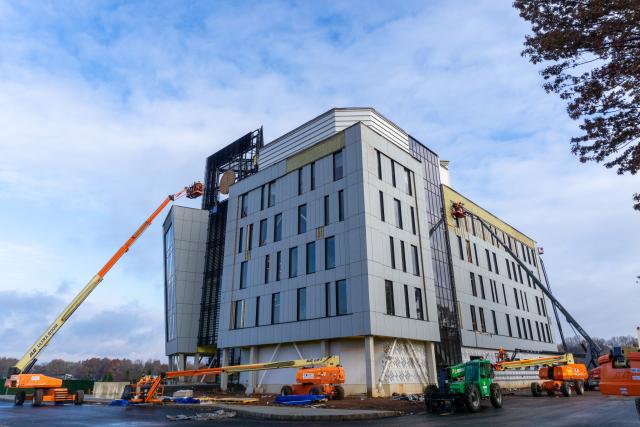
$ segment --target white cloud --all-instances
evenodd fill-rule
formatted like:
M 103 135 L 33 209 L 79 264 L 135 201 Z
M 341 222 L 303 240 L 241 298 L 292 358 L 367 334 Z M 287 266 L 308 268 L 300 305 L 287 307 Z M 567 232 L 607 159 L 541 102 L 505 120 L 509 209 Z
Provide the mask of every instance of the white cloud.
M 204 5 L 191 9 L 141 3 L 97 6 L 81 2 L 64 9 L 54 5 L 0 5 L 0 202 L 0 220 L 6 225 L 0 268 L 7 272 L 0 290 L 50 293 L 66 282 L 65 298 L 77 291 L 167 194 L 203 175 L 205 157 L 248 131 L 263 124 L 269 140 L 333 106 L 373 106 L 452 163 L 452 180 L 458 189 L 544 244 L 554 290 L 589 331 L 603 336 L 631 333 L 636 323 L 631 295 L 638 293 L 633 279 L 640 271 L 637 260 L 640 219 L 631 210 L 631 194 L 637 190 L 637 178 L 620 177 L 600 167 L 580 165 L 569 153 L 568 140 L 576 130 L 558 99 L 543 92 L 537 69 L 519 56 L 526 26 L 506 2 L 404 4 L 393 10 L 386 3 L 342 4 L 319 8 L 312 3 L 295 5 L 272 3 Z M 122 260 L 88 300 L 94 306 L 96 323 L 104 314 L 102 306 L 121 311 L 124 300 L 149 313 L 160 328 L 142 332 L 162 344 L 162 268 L 160 219 Z M 126 356 L 138 346 L 112 345 Z M 99 339 L 83 335 L 85 341 L 99 346 Z

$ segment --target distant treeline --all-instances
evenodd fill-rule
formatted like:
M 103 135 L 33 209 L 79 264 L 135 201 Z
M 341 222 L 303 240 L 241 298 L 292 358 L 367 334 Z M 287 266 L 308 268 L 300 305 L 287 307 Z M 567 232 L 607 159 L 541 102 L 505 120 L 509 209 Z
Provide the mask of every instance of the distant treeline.
M 592 337 L 593 341 L 601 347 L 603 352 L 609 352 L 613 347 L 620 346 L 638 347 L 638 343 L 637 339 L 630 335 L 625 336 L 617 336 L 607 339 L 596 337 Z M 558 351 L 563 351 L 578 354 L 584 353 L 585 351 L 581 344 L 584 342 L 584 338 L 577 336 L 566 337 L 567 350 L 563 350 L 560 341 L 558 344 Z
M 144 375 L 155 375 L 168 370 L 168 365 L 157 360 L 151 360 L 143 361 L 139 360 L 133 361 L 129 359 L 91 358 L 85 360 L 72 362 L 59 359 L 54 359 L 47 363 L 43 364 L 36 364 L 31 371 L 51 376 L 72 378 L 77 379 L 86 379 L 98 381 L 128 381 L 135 380 Z M 0 377 L 5 377 L 9 367 L 13 366 L 18 360 L 13 358 L 0 357 Z

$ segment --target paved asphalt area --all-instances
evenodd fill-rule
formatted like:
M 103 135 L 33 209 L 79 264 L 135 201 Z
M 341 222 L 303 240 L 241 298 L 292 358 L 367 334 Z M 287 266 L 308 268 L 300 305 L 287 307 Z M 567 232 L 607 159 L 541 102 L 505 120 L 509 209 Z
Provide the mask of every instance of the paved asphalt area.
M 488 402 L 484 402 L 481 411 L 475 414 L 461 413 L 442 415 L 419 413 L 398 417 L 375 420 L 351 422 L 337 422 L 342 426 L 444 426 L 456 425 L 491 426 L 501 425 L 516 426 L 640 426 L 640 417 L 636 412 L 633 399 L 603 396 L 596 392 L 590 392 L 583 396 L 567 398 L 538 398 L 519 396 L 505 396 L 504 408 L 497 410 L 493 409 Z M 0 426 L 28 426 L 32 425 L 45 426 L 172 426 L 261 426 L 267 425 L 295 426 L 299 425 L 318 426 L 329 424 L 320 422 L 289 422 L 234 418 L 216 421 L 168 421 L 164 415 L 190 414 L 188 409 L 160 407 L 111 407 L 102 405 L 64 406 L 46 406 L 34 408 L 29 405 L 14 407 L 10 402 L 0 402 Z M 193 412 L 208 412 L 203 408 L 194 408 Z

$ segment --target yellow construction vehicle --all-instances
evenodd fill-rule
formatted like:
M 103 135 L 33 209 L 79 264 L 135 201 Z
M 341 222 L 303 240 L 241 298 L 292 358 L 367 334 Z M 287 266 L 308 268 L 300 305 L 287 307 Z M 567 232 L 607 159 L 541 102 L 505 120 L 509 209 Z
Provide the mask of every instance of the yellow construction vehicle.
M 122 398 L 130 403 L 151 403 L 162 404 L 165 400 L 162 395 L 164 390 L 163 381 L 171 378 L 227 374 L 254 371 L 293 368 L 299 368 L 296 376 L 297 384 L 282 386 L 281 395 L 307 394 L 316 395 L 324 395 L 334 399 L 342 399 L 344 395 L 344 390 L 341 384 L 345 382 L 345 370 L 340 364 L 339 356 L 329 356 L 316 359 L 301 359 L 285 361 L 250 364 L 168 372 L 155 376 L 144 376 L 136 383 L 125 386 Z
M 9 369 L 5 387 L 19 389 L 15 395 L 14 403 L 21 406 L 25 400 L 31 400 L 33 406 L 40 406 L 43 402 L 62 403 L 73 402 L 80 405 L 85 397 L 82 392 L 71 394 L 67 389 L 62 387 L 62 380 L 40 374 L 28 374 L 35 364 L 40 353 L 76 310 L 102 281 L 105 276 L 118 261 L 144 232 L 152 222 L 169 203 L 183 196 L 194 199 L 201 196 L 204 191 L 203 183 L 195 182 L 195 183 L 166 198 L 135 232 L 116 252 L 76 296 L 15 365 Z M 33 394 L 27 394 L 25 389 L 34 389 Z

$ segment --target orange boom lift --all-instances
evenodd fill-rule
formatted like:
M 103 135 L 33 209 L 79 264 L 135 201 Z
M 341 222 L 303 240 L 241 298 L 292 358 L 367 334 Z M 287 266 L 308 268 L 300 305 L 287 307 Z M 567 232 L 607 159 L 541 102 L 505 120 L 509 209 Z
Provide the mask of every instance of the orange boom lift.
M 296 375 L 297 384 L 282 386 L 281 395 L 298 395 L 302 394 L 323 395 L 333 399 L 342 399 L 344 395 L 344 390 L 341 384 L 345 382 L 345 370 L 340 364 L 339 356 L 328 356 L 323 358 L 313 359 L 301 359 L 286 361 L 239 365 L 168 372 L 155 376 L 144 376 L 137 383 L 125 386 L 122 399 L 132 403 L 154 403 L 159 404 L 164 402 L 163 394 L 164 390 L 163 381 L 170 378 L 201 376 L 206 375 L 215 375 L 254 371 L 293 368 L 298 368 Z
M 601 393 L 607 395 L 636 396 L 635 403 L 639 416 L 640 414 L 640 348 L 626 347 L 614 347 L 610 354 L 599 357 L 598 362 L 600 369 L 600 381 L 599 385 Z
M 190 186 L 184 188 L 176 194 L 169 195 L 135 232 L 116 252 L 70 303 L 15 365 L 9 369 L 5 386 L 9 388 L 18 388 L 14 401 L 16 405 L 22 405 L 25 400 L 31 400 L 33 406 L 40 406 L 43 402 L 60 403 L 72 403 L 81 404 L 85 398 L 82 390 L 74 394 L 69 393 L 67 389 L 62 387 L 62 380 L 40 374 L 29 374 L 36 362 L 39 354 L 49 343 L 52 338 L 90 294 L 100 283 L 111 269 L 130 248 L 168 204 L 183 196 L 193 199 L 201 196 L 205 190 L 202 182 L 195 182 Z M 24 389 L 34 389 L 33 394 L 27 394 Z

